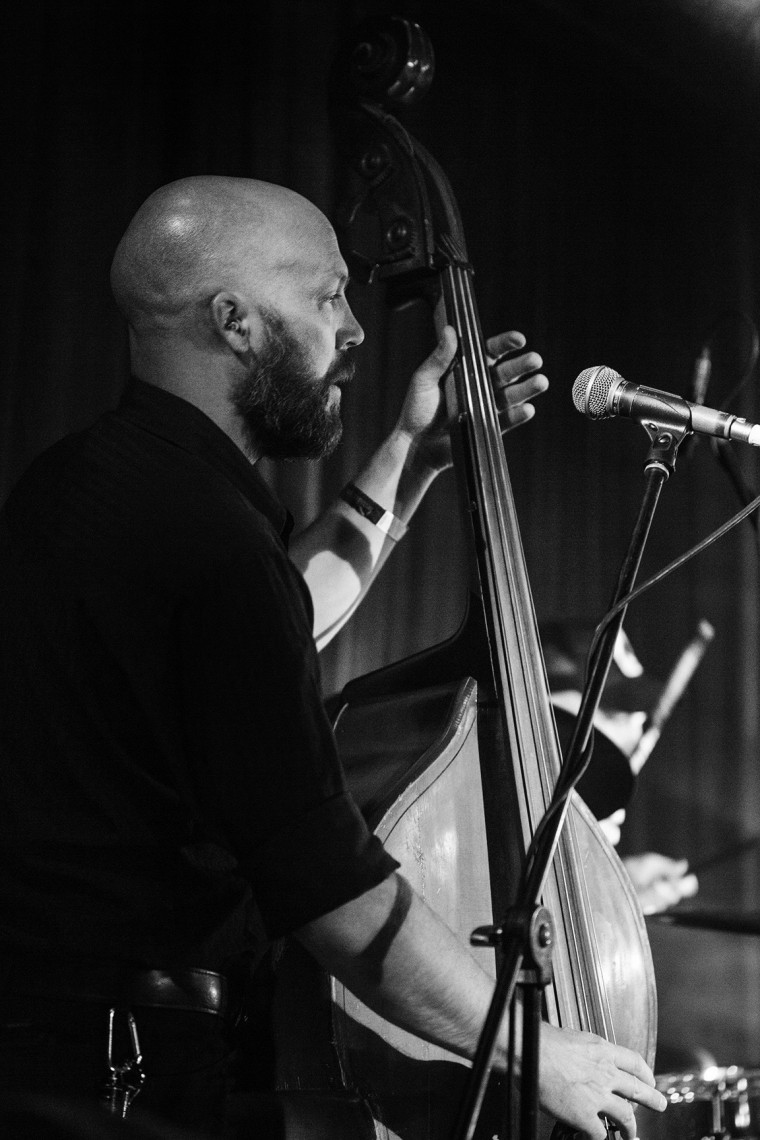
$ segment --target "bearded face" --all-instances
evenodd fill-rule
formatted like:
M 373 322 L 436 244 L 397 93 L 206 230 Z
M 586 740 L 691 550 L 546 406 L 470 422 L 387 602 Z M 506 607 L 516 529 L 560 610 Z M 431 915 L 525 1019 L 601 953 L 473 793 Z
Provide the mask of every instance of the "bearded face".
M 250 351 L 248 375 L 235 383 L 231 391 L 232 402 L 242 422 L 251 450 L 273 459 L 294 458 L 318 459 L 329 455 L 341 439 L 340 401 L 331 390 L 332 386 L 348 382 L 354 376 L 355 364 L 347 359 L 336 359 L 323 376 L 316 373 L 304 349 L 279 316 L 270 312 L 262 312 L 266 340 L 258 353 Z

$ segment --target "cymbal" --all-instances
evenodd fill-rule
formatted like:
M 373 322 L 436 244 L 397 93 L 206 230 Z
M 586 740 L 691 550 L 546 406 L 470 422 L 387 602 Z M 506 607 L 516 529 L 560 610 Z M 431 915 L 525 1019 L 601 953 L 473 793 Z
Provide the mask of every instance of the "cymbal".
M 742 934 L 760 935 L 760 913 L 752 912 L 747 913 L 702 909 L 673 909 L 645 916 L 647 923 L 669 926 L 680 926 Z

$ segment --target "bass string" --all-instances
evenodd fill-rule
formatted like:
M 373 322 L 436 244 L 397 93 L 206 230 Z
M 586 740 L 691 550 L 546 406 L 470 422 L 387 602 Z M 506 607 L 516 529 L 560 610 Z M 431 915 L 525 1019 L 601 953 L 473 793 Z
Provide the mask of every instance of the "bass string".
M 471 442 L 479 480 L 489 485 L 481 488 L 481 508 L 484 513 L 484 536 L 491 563 L 492 581 L 508 581 L 511 621 L 518 645 L 517 661 L 506 651 L 508 622 L 503 591 L 496 589 L 491 593 L 498 612 L 497 627 L 502 633 L 500 659 L 509 676 L 510 691 L 521 693 L 517 703 L 530 710 L 528 717 L 514 717 L 520 758 L 531 757 L 540 776 L 541 794 L 538 804 L 528 796 L 527 815 L 532 833 L 550 801 L 560 764 L 559 748 L 548 702 L 548 690 L 534 612 L 486 356 L 471 284 L 472 270 L 461 262 L 446 267 L 451 314 L 460 339 L 462 375 Z M 600 957 L 589 893 L 572 813 L 568 813 L 553 864 L 558 898 L 569 901 L 562 909 L 562 920 L 572 962 L 576 1004 L 581 1028 L 591 1028 L 614 1041 L 614 1026 Z
M 535 756 L 541 779 L 541 795 L 530 814 L 534 821 L 543 814 L 550 801 L 557 774 L 557 751 L 553 755 L 554 733 L 540 730 L 551 723 L 547 717 L 548 697 L 541 708 L 540 694 L 546 686 L 531 598 L 491 385 L 468 273 L 459 267 L 450 267 L 449 274 L 454 318 L 462 347 L 461 366 L 470 436 L 481 493 L 479 506 L 483 516 L 483 540 L 488 553 L 492 581 L 507 588 L 493 590 L 493 600 L 497 610 L 496 628 L 501 634 L 505 675 L 504 684 L 513 694 L 513 701 L 528 714 L 518 719 L 521 754 Z M 508 653 L 506 647 L 516 641 L 516 653 Z

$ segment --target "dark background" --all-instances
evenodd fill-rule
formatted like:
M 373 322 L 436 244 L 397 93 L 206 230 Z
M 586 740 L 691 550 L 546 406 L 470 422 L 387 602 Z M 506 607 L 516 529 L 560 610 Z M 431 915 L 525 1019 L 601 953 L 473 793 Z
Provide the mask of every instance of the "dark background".
M 708 404 L 719 405 L 747 369 L 750 322 L 758 319 L 758 100 L 760 76 L 756 4 L 710 0 L 588 0 L 394 4 L 296 0 L 86 4 L 29 2 L 4 11 L 0 101 L 4 163 L 0 420 L 0 495 L 40 449 L 116 402 L 126 377 L 126 338 L 107 289 L 111 252 L 137 206 L 157 185 L 191 173 L 247 175 L 287 184 L 334 214 L 338 173 L 328 124 L 325 77 L 337 40 L 360 17 L 391 12 L 419 20 L 432 37 L 438 66 L 431 94 L 404 121 L 448 172 L 463 214 L 485 330 L 519 327 L 543 355 L 552 384 L 533 423 L 508 437 L 507 449 L 537 610 L 542 618 L 598 619 L 605 610 L 640 500 L 647 443 L 642 430 L 624 420 L 591 424 L 573 409 L 569 392 L 580 369 L 605 362 L 633 380 L 690 395 L 695 358 L 707 340 L 715 356 Z M 635 604 L 625 625 L 649 672 L 664 677 L 703 616 L 716 627 L 715 641 L 643 773 L 624 833 L 623 849 L 685 855 L 695 864 L 760 831 L 758 757 L 758 555 L 753 530 L 746 523 Z M 444 474 L 429 495 L 404 542 L 354 621 L 324 653 L 325 689 L 439 640 L 458 625 L 466 585 L 452 477 Z M 760 958 L 756 936 L 652 928 L 664 1041 L 708 1048 L 722 1064 L 760 1065 Z M 345 395 L 345 441 L 339 453 L 321 467 L 297 464 L 269 472 L 302 525 L 343 484 L 392 424 L 410 373 L 432 343 L 424 312 L 389 313 L 380 290 L 355 289 L 351 300 L 368 336 L 360 351 L 360 378 Z M 683 456 L 663 494 L 642 572 L 653 572 L 726 519 L 738 502 L 705 441 Z M 700 904 L 749 913 L 760 908 L 756 857 L 751 850 L 704 871 Z M 753 376 L 733 405 L 748 418 L 760 417 Z M 747 481 L 760 487 L 758 460 L 748 447 L 737 454 Z

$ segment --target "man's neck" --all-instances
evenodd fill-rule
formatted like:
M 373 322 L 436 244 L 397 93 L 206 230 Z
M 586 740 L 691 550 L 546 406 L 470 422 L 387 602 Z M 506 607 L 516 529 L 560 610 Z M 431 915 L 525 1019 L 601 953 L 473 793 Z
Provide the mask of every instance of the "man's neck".
M 225 372 L 220 371 L 217 360 L 208 358 L 201 360 L 188 354 L 181 355 L 169 352 L 147 354 L 133 353 L 131 367 L 133 375 L 138 379 L 172 393 L 197 407 L 222 430 L 253 464 L 262 456 L 252 451 L 241 420 L 229 396 L 232 380 Z

